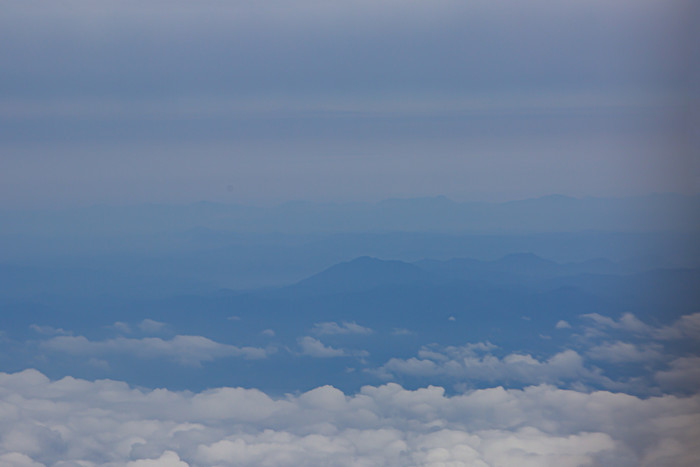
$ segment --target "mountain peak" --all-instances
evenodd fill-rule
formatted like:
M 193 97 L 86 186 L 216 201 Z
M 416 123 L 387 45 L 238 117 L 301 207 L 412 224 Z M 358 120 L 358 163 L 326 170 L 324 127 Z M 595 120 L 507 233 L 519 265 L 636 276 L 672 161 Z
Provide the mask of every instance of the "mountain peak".
M 430 275 L 415 265 L 401 261 L 393 260 L 385 260 L 368 256 L 362 256 L 349 261 L 336 264 L 319 273 L 308 278 L 298 283 L 297 287 L 312 289 L 325 290 L 331 292 L 337 292 L 353 290 L 366 290 L 385 285 L 393 285 L 411 283 L 426 279 Z

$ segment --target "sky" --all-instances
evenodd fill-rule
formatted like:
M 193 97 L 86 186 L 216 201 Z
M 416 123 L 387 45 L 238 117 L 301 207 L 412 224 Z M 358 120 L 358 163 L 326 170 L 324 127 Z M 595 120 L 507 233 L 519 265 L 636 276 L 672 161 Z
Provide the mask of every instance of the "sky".
M 387 198 L 445 195 L 457 200 L 508 200 L 556 193 L 574 196 L 629 196 L 660 192 L 697 193 L 700 185 L 697 157 L 698 33 L 692 26 L 698 12 L 694 2 L 678 0 L 535 2 L 438 1 L 322 2 L 309 0 L 256 2 L 230 1 L 71 1 L 64 2 L 30 1 L 5 3 L 0 20 L 0 165 L 0 207 L 7 209 L 67 207 L 97 204 L 190 203 L 202 200 L 263 205 L 295 200 L 328 201 L 376 201 Z

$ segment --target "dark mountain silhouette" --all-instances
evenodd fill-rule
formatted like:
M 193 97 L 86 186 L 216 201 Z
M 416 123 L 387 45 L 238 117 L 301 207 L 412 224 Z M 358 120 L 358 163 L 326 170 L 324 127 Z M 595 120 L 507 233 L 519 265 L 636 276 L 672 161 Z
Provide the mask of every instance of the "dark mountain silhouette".
M 382 286 L 423 282 L 432 280 L 431 274 L 415 265 L 401 261 L 383 260 L 366 256 L 349 261 L 337 264 L 296 284 L 292 288 L 298 291 L 321 293 L 332 293 L 367 290 Z

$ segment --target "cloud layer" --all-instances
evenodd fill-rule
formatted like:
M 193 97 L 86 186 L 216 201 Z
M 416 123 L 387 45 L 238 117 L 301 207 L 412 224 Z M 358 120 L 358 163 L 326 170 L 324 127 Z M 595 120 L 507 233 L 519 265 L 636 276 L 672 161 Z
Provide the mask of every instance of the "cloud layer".
M 198 393 L 134 389 L 123 383 L 107 380 L 91 382 L 68 377 L 54 382 L 34 370 L 0 375 L 0 460 L 3 465 L 91 466 L 96 465 L 167 466 L 256 465 L 465 465 L 476 466 L 537 465 L 576 466 L 591 463 L 622 466 L 695 465 L 700 458 L 700 396 L 642 398 L 608 392 L 584 393 L 542 385 L 513 391 L 497 387 L 448 397 L 442 388 L 433 386 L 411 391 L 393 383 L 377 387 L 367 386 L 352 396 L 327 385 L 302 394 L 273 398 L 255 389 L 219 388 Z

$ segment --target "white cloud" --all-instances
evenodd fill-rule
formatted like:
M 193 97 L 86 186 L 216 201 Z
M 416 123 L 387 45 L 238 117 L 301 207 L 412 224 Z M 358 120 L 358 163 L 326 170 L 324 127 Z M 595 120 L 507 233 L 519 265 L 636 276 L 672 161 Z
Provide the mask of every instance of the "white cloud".
M 415 334 L 413 332 L 408 329 L 404 328 L 394 328 L 392 331 L 392 335 L 399 336 L 403 336 Z
M 421 348 L 416 357 L 407 359 L 393 358 L 377 370 L 368 370 L 385 379 L 392 379 L 396 375 L 406 375 L 416 377 L 445 377 L 457 380 L 499 382 L 515 382 L 521 384 L 528 384 L 572 382 L 595 382 L 613 386 L 613 382 L 601 375 L 600 370 L 585 368 L 583 357 L 573 350 L 565 350 L 546 359 L 539 360 L 528 354 L 512 353 L 500 358 L 490 352 L 496 346 L 488 343 L 471 343 L 461 347 L 451 346 L 443 348 L 435 345 Z
M 92 357 L 96 355 L 128 355 L 143 358 L 168 358 L 183 364 L 198 365 L 202 362 L 225 357 L 241 357 L 249 359 L 265 358 L 268 354 L 265 349 L 253 347 L 240 347 L 216 342 L 202 336 L 178 335 L 169 340 L 152 337 L 138 339 L 121 337 L 102 341 L 91 341 L 83 336 L 58 336 L 43 342 L 41 346 L 48 350 L 76 355 L 84 355 Z
M 603 391 L 585 393 L 543 385 L 517 390 L 489 388 L 448 397 L 440 386 L 409 390 L 393 383 L 377 387 L 367 386 L 350 396 L 328 385 L 296 396 L 273 398 L 255 389 L 219 388 L 197 393 L 139 389 L 109 379 L 92 382 L 67 377 L 53 382 L 33 369 L 14 374 L 0 373 L 0 464 L 5 465 L 61 465 L 206 466 L 387 465 L 551 466 L 616 465 L 625 466 L 696 465 L 700 457 L 700 394 L 688 397 L 666 396 L 642 398 Z
M 566 329 L 571 328 L 571 324 L 564 320 L 561 320 L 557 322 L 555 326 L 556 329 Z
M 586 355 L 592 359 L 617 363 L 650 362 L 659 360 L 663 358 L 662 346 L 653 343 L 642 345 L 638 345 L 626 342 L 617 341 L 615 342 L 607 342 L 592 348 L 586 352 Z
M 157 459 L 144 459 L 128 462 L 125 467 L 189 467 L 189 465 L 181 460 L 177 453 L 170 451 L 166 451 Z
M 158 333 L 162 331 L 168 324 L 150 319 L 145 319 L 140 323 L 138 324 L 138 328 L 145 333 Z
M 686 338 L 695 339 L 700 339 L 700 312 L 688 315 L 684 315 L 670 325 L 655 329 L 653 333 L 653 337 L 663 340 L 680 339 Z
M 270 329 L 266 329 L 262 331 L 261 334 L 268 337 L 274 337 L 276 333 L 275 332 L 274 330 Z
M 695 356 L 691 357 L 684 357 L 678 358 L 670 362 L 668 369 L 656 373 L 655 378 L 663 389 L 677 391 L 697 392 L 700 387 L 700 357 Z
M 598 328 L 608 328 L 621 330 L 642 335 L 648 334 L 652 331 L 652 327 L 644 323 L 631 313 L 625 313 L 619 320 L 615 320 L 609 317 L 601 315 L 597 313 L 583 314 L 582 317 L 593 321 Z
M 301 348 L 301 354 L 314 357 L 339 357 L 346 356 L 345 352 L 341 349 L 336 349 L 325 345 L 317 339 L 309 336 L 306 336 L 298 339 L 298 343 Z
M 323 322 L 314 324 L 312 330 L 315 334 L 322 335 L 345 334 L 371 334 L 373 331 L 369 328 L 361 326 L 354 322 L 344 322 L 340 325 L 335 322 Z
M 44 465 L 34 461 L 28 456 L 24 454 L 16 452 L 11 452 L 0 455 L 0 465 L 8 467 L 45 467 Z
M 669 325 L 658 327 L 651 326 L 643 322 L 630 313 L 626 313 L 618 320 L 595 313 L 582 315 L 583 318 L 593 321 L 594 327 L 587 328 L 586 332 L 588 336 L 600 336 L 603 331 L 610 329 L 628 332 L 641 336 L 646 336 L 658 340 L 693 339 L 700 339 L 700 313 L 696 313 L 682 316 Z
M 301 348 L 301 354 L 307 356 L 323 358 L 338 357 L 346 357 L 350 356 L 365 357 L 369 355 L 367 351 L 355 351 L 343 349 L 338 349 L 325 345 L 317 339 L 310 336 L 305 336 L 298 339 L 298 343 Z

